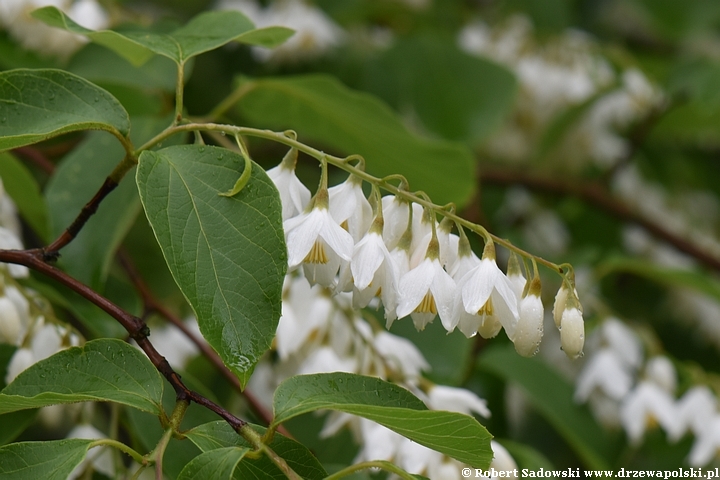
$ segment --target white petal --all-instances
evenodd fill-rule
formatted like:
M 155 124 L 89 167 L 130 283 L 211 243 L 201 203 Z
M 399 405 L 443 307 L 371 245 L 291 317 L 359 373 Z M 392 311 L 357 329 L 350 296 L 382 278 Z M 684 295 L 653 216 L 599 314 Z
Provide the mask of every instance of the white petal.
M 412 270 L 407 273 L 401 278 L 398 289 L 399 293 L 399 304 L 397 310 L 398 319 L 406 316 L 415 310 L 427 293 L 432 283 L 435 271 L 431 259 L 425 259 L 422 263 Z
M 537 353 L 543 334 L 543 327 L 544 311 L 541 299 L 534 295 L 530 294 L 521 300 L 520 305 L 519 319 L 512 339 L 514 343 L 516 351 L 521 355 L 527 357 L 533 356 Z
M 292 268 L 302 263 L 312 248 L 324 224 L 322 211 L 318 209 L 314 209 L 309 212 L 290 219 L 284 222 L 284 228 L 286 233 L 288 253 L 288 266 Z
M 435 272 L 430 289 L 434 297 L 440 318 L 445 329 L 449 332 L 453 330 L 454 326 L 457 322 L 454 317 L 453 313 L 453 304 L 455 297 L 456 289 L 456 285 L 454 281 L 450 276 L 442 267 L 438 261 L 434 261 Z
M 329 214 L 323 218 L 323 227 L 318 234 L 326 241 L 328 246 L 343 260 L 350 262 L 354 246 L 354 242 L 350 234 L 337 224 L 333 222 Z
M 373 279 L 377 270 L 389 254 L 381 238 L 376 232 L 369 233 L 355 246 L 351 263 L 351 268 L 356 288 L 362 290 L 368 287 Z
M 497 275 L 502 274 L 497 267 L 494 261 L 487 259 L 483 259 L 479 265 L 467 274 L 460 280 L 462 297 L 466 312 L 471 313 L 476 313 L 485 305 L 493 290 Z
M 584 344 L 584 322 L 581 314 L 577 308 L 565 309 L 561 318 L 561 328 L 560 332 L 561 336 L 561 345 L 563 350 L 569 358 L 574 359 L 581 355 Z

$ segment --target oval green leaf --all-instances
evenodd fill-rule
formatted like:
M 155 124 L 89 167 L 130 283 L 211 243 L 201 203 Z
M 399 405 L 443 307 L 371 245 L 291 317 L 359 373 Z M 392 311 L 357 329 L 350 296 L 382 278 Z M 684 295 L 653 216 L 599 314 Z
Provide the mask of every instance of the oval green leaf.
M 271 449 L 284 459 L 291 468 L 303 478 L 309 480 L 321 480 L 327 476 L 327 472 L 311 452 L 303 445 L 279 434 L 275 433 L 269 445 Z M 199 448 L 205 452 L 213 451 L 229 447 L 236 447 L 251 448 L 250 444 L 241 437 L 224 421 L 216 421 L 201 425 L 190 430 L 184 434 Z M 287 478 L 265 455 L 255 459 L 245 458 L 237 466 L 235 473 L 235 478 L 264 480 L 271 479 L 283 480 Z M 262 435 L 267 429 L 253 424 L 252 428 Z
M 243 448 L 231 446 L 205 452 L 192 459 L 183 469 L 178 477 L 178 480 L 229 480 L 233 478 L 233 474 L 237 465 L 250 450 L 250 448 Z
M 51 69 L 39 70 L 20 69 L 0 73 L 0 151 L 34 143 L 68 132 L 91 129 L 106 130 L 119 137 L 127 137 L 130 127 L 128 114 L 119 102 L 109 93 L 93 84 L 77 76 L 64 71 Z
M 144 354 L 121 340 L 111 339 L 100 339 L 89 342 L 82 347 L 74 347 L 60 352 L 35 364 L 23 372 L 0 393 L 0 414 L 26 409 L 58 404 L 85 401 L 111 401 L 127 405 L 156 415 L 160 415 L 163 386 L 162 377 Z
M 71 472 L 84 460 L 90 445 L 95 440 L 79 439 L 68 439 L 56 441 L 15 443 L 0 447 L 0 477 L 6 480 L 21 480 L 32 479 L 55 480 L 66 480 Z
M 531 403 L 556 429 L 576 452 L 588 468 L 599 469 L 608 469 L 621 443 L 613 440 L 596 422 L 587 408 L 573 402 L 573 387 L 557 373 L 539 360 L 519 356 L 512 347 L 508 348 L 490 348 L 480 357 L 479 366 L 483 369 L 501 377 L 506 380 L 516 382 L 526 393 Z
M 277 27 L 255 30 L 253 23 L 244 15 L 238 11 L 217 11 L 205 12 L 193 18 L 185 25 L 169 33 L 139 32 L 125 32 L 121 33 L 110 30 L 95 31 L 80 26 L 56 7 L 45 7 L 32 12 L 32 16 L 49 25 L 88 37 L 93 41 L 113 50 L 135 65 L 142 65 L 154 54 L 162 55 L 173 60 L 179 64 L 184 64 L 190 57 L 215 49 L 232 41 L 269 46 L 274 46 L 283 42 L 292 35 L 292 30 Z
M 230 190 L 241 174 L 245 161 L 241 155 L 222 148 L 192 145 L 142 152 L 137 173 L 137 181 L 143 206 L 174 279 L 195 311 L 202 334 L 244 385 L 260 357 L 271 346 L 281 311 L 281 291 L 287 263 L 279 196 L 276 188 L 260 166 L 253 164 L 250 182 L 236 195 L 228 198 L 218 194 Z
M 283 382 L 276 390 L 273 403 L 275 417 L 273 421 L 274 426 L 301 414 L 321 409 L 331 409 L 360 416 L 376 422 L 420 444 L 478 468 L 486 468 L 490 464 L 493 454 L 490 446 L 491 434 L 472 417 L 460 413 L 428 410 L 422 401 L 403 388 L 375 377 L 336 372 L 326 374 L 298 375 Z
M 409 181 L 412 189 L 422 189 L 437 203 L 455 202 L 460 206 L 469 200 L 474 188 L 475 161 L 471 152 L 462 145 L 444 141 L 424 139 L 409 132 L 390 108 L 372 95 L 351 90 L 332 77 L 323 75 L 255 79 L 249 81 L 248 90 L 237 107 L 242 115 L 256 126 L 279 130 L 292 129 L 297 131 L 301 139 L 315 141 L 342 155 L 359 154 L 365 158 L 367 171 L 378 176 L 403 173 Z

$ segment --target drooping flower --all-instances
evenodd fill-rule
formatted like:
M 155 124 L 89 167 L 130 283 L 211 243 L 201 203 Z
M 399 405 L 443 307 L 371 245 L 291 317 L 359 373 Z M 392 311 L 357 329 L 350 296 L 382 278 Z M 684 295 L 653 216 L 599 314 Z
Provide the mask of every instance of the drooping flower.
M 373 219 L 371 206 L 364 194 L 362 188 L 362 181 L 354 175 L 350 175 L 346 181 L 328 189 L 329 197 L 329 206 L 330 214 L 334 220 L 349 232 L 355 242 L 360 241 L 368 230 Z
M 469 415 L 476 413 L 483 417 L 488 418 L 492 415 L 487 407 L 486 401 L 467 389 L 438 385 L 434 385 L 429 391 L 427 395 L 427 403 L 429 407 L 434 410 L 439 410 L 452 411 L 462 413 Z
M 677 424 L 678 420 L 672 397 L 668 392 L 653 382 L 642 380 L 630 394 L 625 397 L 621 406 L 621 421 L 627 433 L 631 444 L 638 445 L 642 438 L 648 425 L 657 423 L 669 432 L 678 430 Z
M 539 277 L 535 276 L 532 280 L 527 295 L 520 300 L 519 309 L 519 317 L 512 340 L 516 350 L 521 355 L 527 357 L 533 356 L 537 353 L 543 334 L 543 330 L 544 308 L 540 297 L 541 289 Z
M 289 268 L 294 268 L 303 263 L 305 274 L 311 284 L 320 284 L 326 286 L 332 286 L 341 261 L 350 262 L 353 249 L 353 240 L 349 233 L 335 222 L 328 211 L 328 196 L 327 189 L 320 189 L 314 199 L 314 204 L 310 210 L 298 216 L 284 222 L 288 251 L 288 262 Z
M 284 157 L 280 164 L 266 172 L 277 188 L 280 196 L 282 207 L 282 217 L 283 221 L 287 220 L 303 212 L 310 201 L 311 195 L 309 190 L 297 177 L 295 173 L 295 169 L 298 153 L 296 149 L 291 149 Z
M 583 402 L 587 401 L 594 390 L 598 389 L 611 398 L 618 400 L 623 399 L 628 393 L 632 387 L 633 379 L 628 370 L 621 362 L 617 356 L 610 349 L 604 348 L 592 356 L 578 378 L 577 385 L 574 397 L 576 401 Z
M 574 359 L 582 355 L 584 343 L 584 323 L 581 311 L 576 307 L 567 308 L 563 311 L 561 319 L 560 328 L 561 346 L 566 355 L 570 358 Z
M 485 338 L 490 338 L 498 333 L 500 328 L 504 328 L 509 337 L 513 336 L 519 316 L 518 309 L 518 301 L 511 283 L 498 267 L 495 260 L 495 250 L 493 242 L 487 242 L 484 250 L 483 257 L 479 264 L 463 276 L 458 283 L 454 310 L 460 315 L 455 317 L 458 323 L 451 325 L 450 331 L 457 325 L 466 336 L 471 336 L 478 332 Z
M 453 327 L 453 303 L 455 291 L 455 283 L 440 263 L 438 241 L 434 240 L 429 243 L 425 259 L 416 267 L 407 272 L 401 279 L 399 285 L 399 302 L 397 310 L 398 319 L 410 314 L 417 329 L 422 330 L 439 314 L 444 327 L 450 331 Z
M 698 436 L 698 441 L 709 427 L 713 419 L 717 414 L 717 399 L 707 386 L 695 386 L 688 390 L 676 404 L 676 411 L 678 419 L 677 430 L 667 432 L 670 440 L 675 441 L 679 440 L 687 431 L 691 431 Z

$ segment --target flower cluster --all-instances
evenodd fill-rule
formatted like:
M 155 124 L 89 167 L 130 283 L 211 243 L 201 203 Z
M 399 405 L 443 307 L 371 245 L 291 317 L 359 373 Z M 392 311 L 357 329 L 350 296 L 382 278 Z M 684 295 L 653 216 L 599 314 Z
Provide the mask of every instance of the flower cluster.
M 632 445 L 639 445 L 647 429 L 658 425 L 665 431 L 669 440 L 675 443 L 688 433 L 695 434 L 695 441 L 688 457 L 689 464 L 693 466 L 704 466 L 716 457 L 720 442 L 717 427 L 720 423 L 720 414 L 717 396 L 705 385 L 695 385 L 686 390 L 682 396 L 676 399 L 677 383 L 677 374 L 672 362 L 665 356 L 656 355 L 645 360 L 640 340 L 633 330 L 617 319 L 607 318 L 591 337 L 589 347 L 592 351 L 577 380 L 575 396 L 576 401 L 589 403 L 601 423 L 610 426 L 623 426 Z
M 352 294 L 348 292 L 334 293 L 331 289 L 310 283 L 303 275 L 296 272 L 288 275 L 284 284 L 282 313 L 274 345 L 276 356 L 266 355 L 257 366 L 248 386 L 253 395 L 270 409 L 275 388 L 285 379 L 294 375 L 340 371 L 375 376 L 401 384 L 423 399 L 430 409 L 455 411 L 488 417 L 490 413 L 484 401 L 469 390 L 432 384 L 422 377 L 422 372 L 430 370 L 430 366 L 415 345 L 406 339 L 390 333 L 375 323 L 372 317 L 365 318 L 353 306 Z M 356 461 L 390 460 L 412 472 L 434 478 L 456 478 L 463 465 L 452 459 L 413 442 L 376 423 L 346 414 L 334 412 L 328 415 L 322 435 L 332 436 L 345 426 L 350 427 L 361 447 Z M 515 463 L 499 444 L 493 443 L 498 461 Z M 496 463 L 496 468 L 506 464 Z
M 253 47 L 253 54 L 259 61 L 278 63 L 291 63 L 319 57 L 341 44 L 346 33 L 319 8 L 309 5 L 304 0 L 282 0 L 273 2 L 263 9 L 255 0 L 220 0 L 217 5 L 217 9 L 224 10 L 230 9 L 242 11 L 259 28 L 270 26 L 283 26 L 295 30 L 295 34 L 282 45 L 273 49 L 258 47 Z
M 609 62 L 598 53 L 598 46 L 588 35 L 576 30 L 569 30 L 557 38 L 541 43 L 534 41 L 531 22 L 525 17 L 515 15 L 505 23 L 493 28 L 479 22 L 468 25 L 460 32 L 458 40 L 460 47 L 470 54 L 490 58 L 510 68 L 516 75 L 520 84 L 520 92 L 512 118 L 488 143 L 485 147 L 494 158 L 515 162 L 526 161 L 537 151 L 548 130 L 559 114 L 573 107 L 579 108 L 586 102 L 591 102 L 577 124 L 567 133 L 557 149 L 558 157 L 569 163 L 587 160 L 602 168 L 609 168 L 629 152 L 629 144 L 617 131 L 644 117 L 662 101 L 662 96 L 639 70 L 631 68 L 616 74 Z
M 87 28 L 95 30 L 107 28 L 109 24 L 109 16 L 97 0 L 7 0 L 0 3 L 0 25 L 8 31 L 12 37 L 16 40 L 25 48 L 40 53 L 64 58 L 68 57 L 88 40 L 83 37 L 57 28 L 51 27 L 30 16 L 33 10 L 47 6 L 54 6 L 62 10 L 77 23 Z
M 540 281 L 537 271 L 529 283 L 522 273 L 516 257 L 512 256 L 507 276 L 497 265 L 494 242 L 487 237 L 482 258 L 475 256 L 461 226 L 458 235 L 451 232 L 453 223 L 447 218 L 438 224 L 430 210 L 393 195 L 375 199 L 375 209 L 363 193 L 361 180 L 352 174 L 345 182 L 330 188 L 320 187 L 314 197 L 294 174 L 297 152 L 292 149 L 279 165 L 267 172 L 280 191 L 290 270 L 301 269 L 311 285 L 319 284 L 336 292 L 352 292 L 352 306 L 357 309 L 368 306 L 376 297 L 381 299 L 388 329 L 396 319 L 410 316 L 416 328 L 422 330 L 438 316 L 448 333 L 457 328 L 469 338 L 479 333 L 484 338 L 493 338 L 503 329 L 522 355 L 531 356 L 537 352 L 543 333 L 543 307 L 540 297 Z M 584 339 L 584 326 L 581 309 L 574 288 L 571 294 L 564 284 L 557 297 L 554 310 L 563 348 L 570 358 L 581 355 Z

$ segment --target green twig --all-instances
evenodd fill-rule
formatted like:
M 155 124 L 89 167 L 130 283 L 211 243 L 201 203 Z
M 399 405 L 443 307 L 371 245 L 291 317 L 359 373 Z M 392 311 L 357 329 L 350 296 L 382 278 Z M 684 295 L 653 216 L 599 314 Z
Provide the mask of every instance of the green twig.
M 108 438 L 106 439 L 99 439 L 93 442 L 89 446 L 89 448 L 93 448 L 97 446 L 107 446 L 115 448 L 128 455 L 133 458 L 137 462 L 141 464 L 147 463 L 145 457 L 124 443 Z
M 263 440 L 259 433 L 252 429 L 250 425 L 246 424 L 238 430 L 238 433 L 253 446 L 256 450 L 265 454 L 285 475 L 289 480 L 302 480 L 302 478 L 288 465 L 286 461 L 270 448 Z

